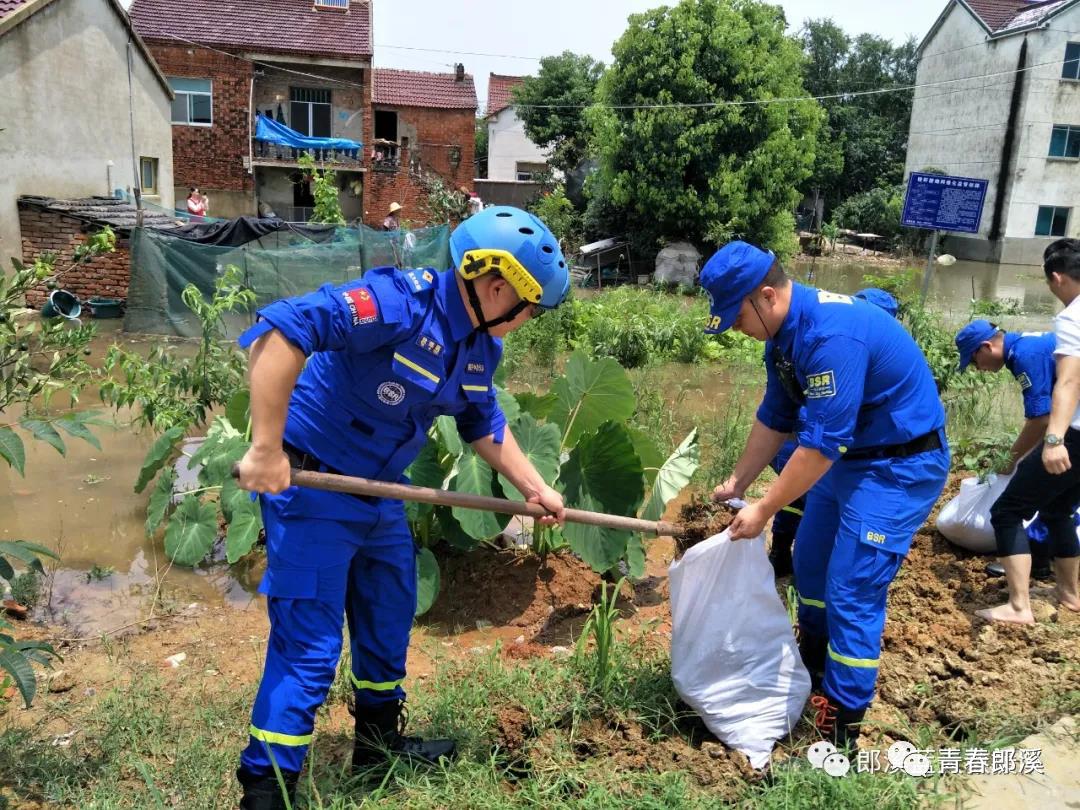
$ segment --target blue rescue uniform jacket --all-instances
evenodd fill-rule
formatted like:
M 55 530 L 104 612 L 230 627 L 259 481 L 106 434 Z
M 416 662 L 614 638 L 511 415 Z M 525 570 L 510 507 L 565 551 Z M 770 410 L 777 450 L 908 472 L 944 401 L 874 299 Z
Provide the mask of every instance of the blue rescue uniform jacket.
M 1048 415 L 1051 411 L 1052 392 L 1056 378 L 1056 365 L 1054 357 L 1056 338 L 1052 332 L 1007 333 L 1003 336 L 1005 365 L 1021 386 L 1025 418 L 1030 419 Z
M 945 414 L 925 358 L 900 323 L 881 308 L 861 300 L 793 283 L 791 306 L 783 325 L 766 347 L 767 388 L 756 417 L 769 428 L 786 433 L 797 429 L 798 446 L 814 449 L 834 461 L 850 451 L 903 443 L 944 427 Z M 796 385 L 805 397 L 805 416 L 799 415 L 800 403 L 785 389 L 778 372 L 776 350 L 792 364 Z
M 424 445 L 435 417 L 454 415 L 461 437 L 468 443 L 492 434 L 501 443 L 506 421 L 497 399 L 492 377 L 502 356 L 502 340 L 474 330 L 452 271 L 415 270 L 404 272 L 391 267 L 371 269 L 363 278 L 340 286 L 327 285 L 305 296 L 276 302 L 258 311 L 260 321 L 240 337 L 244 348 L 273 327 L 309 357 L 291 397 L 284 440 L 344 474 L 397 482 Z M 341 505 L 355 499 L 337 497 L 329 501 Z M 318 498 L 310 496 L 311 506 L 319 511 Z

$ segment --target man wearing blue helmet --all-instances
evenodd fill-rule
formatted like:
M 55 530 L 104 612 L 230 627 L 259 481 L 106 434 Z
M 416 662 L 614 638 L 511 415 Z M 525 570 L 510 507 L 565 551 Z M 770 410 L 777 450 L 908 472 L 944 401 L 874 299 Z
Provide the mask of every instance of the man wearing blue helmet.
M 794 564 L 798 600 L 800 651 L 811 674 L 819 677 L 824 694 L 813 697 L 818 729 L 840 746 L 854 743 L 875 690 L 888 589 L 915 535 L 942 491 L 950 463 L 944 431 L 945 416 L 929 367 L 913 339 L 893 317 L 861 300 L 792 283 L 772 254 L 740 241 L 720 249 L 703 267 L 700 282 L 713 298 L 708 332 L 733 328 L 766 343 L 767 387 L 744 451 L 730 478 L 714 490 L 716 500 L 740 499 L 793 430 L 798 429 L 798 448 L 762 499 L 741 509 L 730 528 L 732 539 L 754 538 L 782 507 L 807 492 L 805 512 L 795 541 Z M 805 407 L 805 419 L 796 423 L 800 407 Z
M 793 572 L 792 557 L 792 548 L 805 508 L 805 495 L 790 503 L 774 516 L 772 524 L 769 560 L 777 577 L 789 576 Z M 866 288 L 856 293 L 855 298 L 870 302 L 896 318 L 899 309 L 898 304 L 894 297 L 886 291 L 875 288 Z M 797 440 L 792 438 L 787 440 L 769 465 L 778 476 L 798 446 Z M 805 420 L 805 407 L 799 411 L 799 421 Z
M 543 505 L 561 522 L 564 503 L 519 449 L 497 402 L 493 376 L 502 354 L 501 338 L 537 314 L 560 305 L 569 291 L 569 274 L 556 239 L 539 219 L 516 208 L 493 206 L 464 221 L 451 233 L 452 270 L 375 268 L 358 280 L 271 304 L 259 311 L 259 322 L 240 337 L 241 346 L 250 346 L 252 446 L 240 463 L 240 486 L 260 494 L 269 565 L 259 591 L 266 594 L 271 626 L 264 672 L 253 710 L 249 738 L 237 774 L 245 793 L 240 807 L 250 810 L 286 807 L 274 771 L 281 770 L 288 794 L 292 794 L 312 736 L 316 712 L 333 682 L 342 644 L 342 614 L 347 615 L 355 702 L 354 768 L 376 764 L 389 752 L 425 763 L 453 755 L 454 741 L 404 737 L 402 707 L 407 647 L 416 604 L 416 551 L 401 502 L 290 487 L 291 467 L 398 482 L 426 442 L 428 431 L 437 415 L 453 415 L 462 438 L 531 502 Z

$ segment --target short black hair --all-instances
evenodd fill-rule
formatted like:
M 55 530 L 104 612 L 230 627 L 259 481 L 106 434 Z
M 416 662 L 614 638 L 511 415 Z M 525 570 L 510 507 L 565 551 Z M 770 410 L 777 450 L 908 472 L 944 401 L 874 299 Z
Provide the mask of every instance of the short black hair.
M 1063 238 L 1056 240 L 1046 247 L 1043 255 L 1044 273 L 1048 278 L 1054 273 L 1066 275 L 1075 280 L 1080 281 L 1080 239 Z
M 767 286 L 777 288 L 781 288 L 787 285 L 788 278 L 779 261 L 774 261 L 762 282 L 762 286 Z

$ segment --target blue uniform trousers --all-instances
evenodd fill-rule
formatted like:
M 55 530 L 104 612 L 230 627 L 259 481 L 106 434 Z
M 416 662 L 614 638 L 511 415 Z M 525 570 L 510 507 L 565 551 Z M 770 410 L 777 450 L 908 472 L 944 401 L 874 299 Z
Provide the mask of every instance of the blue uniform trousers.
M 872 702 L 877 677 L 888 589 L 908 551 L 915 532 L 921 527 L 944 487 L 949 465 L 949 451 L 944 448 L 905 458 L 838 461 L 808 493 L 804 516 L 796 537 L 793 562 L 799 602 L 798 615 L 801 633 L 828 641 L 824 687 L 825 694 L 848 709 L 863 709 Z
M 316 710 L 324 701 L 335 676 L 341 651 L 343 614 L 347 616 L 351 646 L 351 673 L 358 708 L 405 697 L 402 688 L 409 637 L 416 606 L 416 551 L 400 501 L 361 502 L 348 496 L 296 491 L 294 487 L 278 496 L 262 496 L 262 512 L 267 536 L 268 570 L 260 590 L 266 594 L 271 628 L 264 671 L 252 713 L 249 742 L 241 757 L 241 768 L 255 774 L 272 772 L 272 758 L 283 771 L 300 771 L 313 733 Z M 330 507 L 334 498 L 347 498 L 346 509 L 327 510 L 327 514 L 348 514 L 350 521 L 312 518 L 311 501 Z M 297 500 L 308 503 L 296 509 Z

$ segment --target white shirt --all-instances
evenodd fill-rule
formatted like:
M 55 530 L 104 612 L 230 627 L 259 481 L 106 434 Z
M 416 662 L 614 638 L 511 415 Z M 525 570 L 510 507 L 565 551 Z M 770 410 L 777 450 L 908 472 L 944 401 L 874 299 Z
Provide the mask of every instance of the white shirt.
M 1057 343 L 1054 353 L 1056 357 L 1061 356 L 1080 357 L 1080 295 L 1054 318 L 1054 327 Z M 1080 407 L 1078 407 L 1069 425 L 1073 428 L 1080 429 Z

